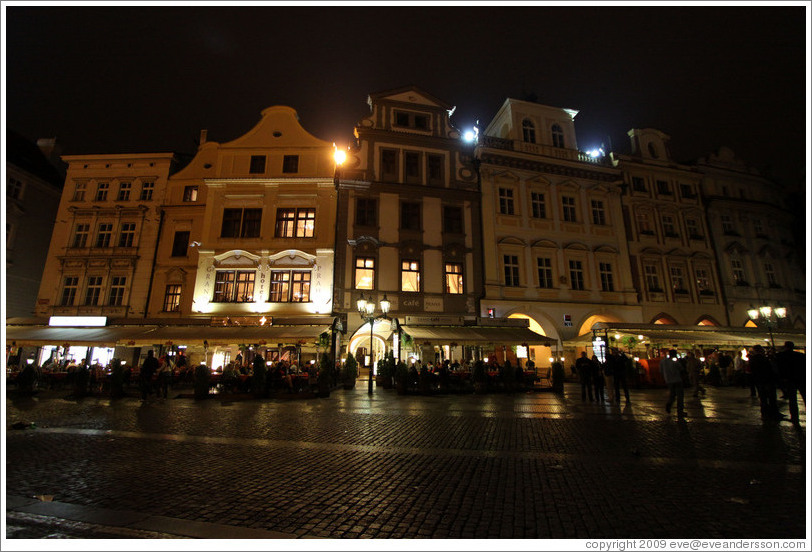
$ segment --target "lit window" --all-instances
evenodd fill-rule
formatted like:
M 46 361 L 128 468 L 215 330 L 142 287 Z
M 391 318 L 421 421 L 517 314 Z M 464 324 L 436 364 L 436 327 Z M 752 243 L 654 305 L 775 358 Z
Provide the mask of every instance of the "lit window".
M 197 201 L 198 195 L 198 186 L 185 186 L 184 191 L 183 202 L 193 202 Z
M 131 182 L 120 182 L 117 199 L 119 201 L 126 201 L 130 199 L 131 188 L 132 186 Z
M 108 301 L 108 305 L 113 306 L 120 306 L 123 304 L 123 300 L 127 278 L 118 276 L 119 277 L 112 277 L 109 293 Z
M 524 119 L 522 122 L 522 129 L 523 141 L 527 143 L 536 143 L 535 127 L 532 121 L 528 119 Z
M 368 290 L 374 289 L 375 279 L 375 262 L 374 258 L 366 257 L 357 257 L 355 261 L 355 289 Z
M 255 275 L 255 271 L 216 270 L 214 294 L 213 302 L 239 303 L 252 302 L 253 298 Z
M 99 297 L 101 293 L 102 283 L 102 276 L 93 276 L 88 278 L 84 304 L 86 306 L 93 306 L 98 305 Z
M 402 260 L 401 279 L 401 290 L 405 292 L 420 292 L 420 283 L 419 262 L 414 260 Z
M 163 307 L 163 311 L 168 312 L 175 312 L 179 311 L 181 294 L 181 285 L 177 284 L 171 284 L 166 286 Z
M 550 258 L 537 258 L 537 263 L 539 286 L 541 288 L 553 288 L 553 282 L 552 263 Z
M 463 283 L 463 279 L 462 264 L 456 263 L 445 263 L 445 271 L 446 293 L 451 294 L 461 294 L 464 292 Z
M 571 287 L 574 290 L 585 290 L 583 268 L 582 261 L 576 260 L 569 260 L 569 267 Z
M 272 271 L 271 276 L 269 302 L 310 302 L 311 271 L 295 271 Z
M 710 277 L 708 270 L 703 268 L 696 268 L 695 273 L 697 288 L 700 293 L 712 293 L 712 289 Z
M 612 267 L 610 263 L 601 262 L 599 265 L 599 271 L 601 286 L 602 291 L 606 291 L 610 292 L 614 291 Z
M 121 228 L 118 247 L 132 247 L 134 242 L 136 223 L 122 223 Z
M 314 236 L 315 218 L 315 209 L 309 208 L 291 208 L 287 209 L 277 209 L 276 230 L 276 237 L 286 237 L 309 238 Z
M 675 292 L 684 292 L 686 289 L 684 280 L 683 271 L 681 267 L 673 266 L 670 268 L 672 287 Z
M 518 256 L 512 255 L 504 255 L 503 257 L 505 281 L 505 286 L 510 287 L 516 287 L 520 286 L 519 271 L 519 265 Z

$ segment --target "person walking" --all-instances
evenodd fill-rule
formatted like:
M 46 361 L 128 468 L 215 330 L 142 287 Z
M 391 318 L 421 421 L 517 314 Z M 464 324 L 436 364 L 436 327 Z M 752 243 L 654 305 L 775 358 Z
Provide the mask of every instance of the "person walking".
M 805 405 L 805 355 L 799 352 L 794 350 L 795 346 L 792 341 L 786 341 L 781 352 L 777 353 L 775 358 L 780 378 L 784 381 L 784 385 L 787 397 L 791 424 L 797 427 L 800 426 L 797 394 L 800 393 Z
M 173 371 L 170 363 L 168 360 L 160 364 L 157 370 L 156 393 L 159 398 L 168 398 L 168 388 L 172 378 L 172 373 Z
M 755 345 L 751 351 L 749 357 L 749 361 L 753 382 L 757 390 L 759 399 L 762 418 L 774 420 L 780 420 L 784 417 L 780 412 L 777 405 L 777 391 L 776 386 L 777 374 L 770 359 L 766 355 L 762 345 Z
M 593 403 L 592 380 L 592 362 L 588 357 L 586 352 L 581 352 L 580 356 L 576 361 L 576 370 L 580 380 L 581 386 L 582 401 L 586 401 L 588 392 L 589 401 Z
M 706 389 L 701 384 L 700 378 L 701 376 L 702 365 L 701 360 L 697 359 L 693 351 L 689 351 L 685 361 L 685 365 L 693 390 L 693 397 L 699 397 L 700 393 L 703 398 L 706 394 Z
M 154 352 L 150 349 L 147 354 L 147 358 L 143 362 L 140 372 L 139 377 L 140 388 L 142 397 L 142 401 L 146 401 L 148 396 L 152 391 L 152 378 L 159 366 L 158 361 L 154 356 Z
M 603 366 L 596 355 L 592 355 L 592 378 L 594 385 L 595 397 L 595 401 L 599 403 L 605 403 L 606 401 L 604 394 L 605 380 Z
M 603 371 L 605 387 L 608 401 L 612 403 L 615 399 L 615 382 L 614 378 L 615 368 L 615 364 L 613 356 L 613 349 L 607 349 L 604 358 Z
M 684 394 L 683 381 L 679 363 L 677 360 L 677 350 L 671 349 L 666 357 L 660 361 L 660 370 L 669 389 L 669 395 L 668 400 L 665 406 L 666 411 L 670 413 L 675 397 L 677 402 L 677 414 L 679 419 L 684 419 L 687 415 L 684 409 Z

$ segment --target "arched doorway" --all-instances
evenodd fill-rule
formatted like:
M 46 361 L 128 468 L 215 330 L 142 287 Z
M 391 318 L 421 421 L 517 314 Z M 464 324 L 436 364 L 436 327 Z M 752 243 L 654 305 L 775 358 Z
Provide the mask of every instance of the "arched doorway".
M 551 366 L 551 357 L 553 359 L 552 348 L 548 346 L 529 344 L 527 352 L 527 359 L 532 359 L 537 368 L 547 368 Z M 533 318 L 527 315 L 520 313 L 509 314 L 508 318 L 525 319 L 529 321 L 529 329 L 534 332 L 543 336 L 547 336 L 542 326 Z
M 372 362 L 374 367 L 383 358 L 388 349 L 387 340 L 390 335 L 392 330 L 390 320 L 375 320 L 372 335 L 372 358 L 369 357 L 370 347 L 370 324 L 366 323 L 359 327 L 357 331 L 353 334 L 349 341 L 348 351 L 352 353 L 356 358 L 359 368 L 359 379 L 367 379 L 369 372 L 369 362 Z

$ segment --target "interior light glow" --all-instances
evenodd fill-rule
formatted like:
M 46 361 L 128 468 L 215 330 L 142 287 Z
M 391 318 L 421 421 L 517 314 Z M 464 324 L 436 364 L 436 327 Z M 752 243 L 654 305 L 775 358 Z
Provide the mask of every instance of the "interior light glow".
M 101 316 L 51 316 L 49 320 L 49 326 L 106 326 L 107 317 Z

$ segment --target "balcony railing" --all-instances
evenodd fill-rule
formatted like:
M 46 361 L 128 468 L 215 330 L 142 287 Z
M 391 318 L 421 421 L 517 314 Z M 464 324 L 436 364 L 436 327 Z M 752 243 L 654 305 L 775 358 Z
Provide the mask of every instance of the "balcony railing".
M 588 153 L 564 148 L 559 148 L 547 145 L 530 143 L 516 140 L 487 136 L 481 136 L 483 146 L 492 148 L 526 153 L 571 161 L 583 162 L 598 165 L 608 165 L 604 157 L 592 157 Z

